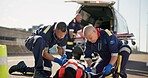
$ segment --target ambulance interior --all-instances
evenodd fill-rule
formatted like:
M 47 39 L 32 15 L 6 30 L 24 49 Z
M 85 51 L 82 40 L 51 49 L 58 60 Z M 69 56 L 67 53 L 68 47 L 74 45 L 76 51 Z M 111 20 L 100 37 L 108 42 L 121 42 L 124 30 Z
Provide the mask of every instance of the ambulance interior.
M 93 26 L 98 27 L 104 29 L 109 29 L 110 31 L 111 27 L 111 22 L 114 23 L 112 21 L 114 20 L 112 19 L 113 15 L 111 9 L 109 7 L 105 7 L 91 6 L 87 6 L 83 7 L 82 5 L 80 13 L 82 15 L 83 19 L 81 24 L 84 26 L 86 26 L 88 24 L 93 24 Z

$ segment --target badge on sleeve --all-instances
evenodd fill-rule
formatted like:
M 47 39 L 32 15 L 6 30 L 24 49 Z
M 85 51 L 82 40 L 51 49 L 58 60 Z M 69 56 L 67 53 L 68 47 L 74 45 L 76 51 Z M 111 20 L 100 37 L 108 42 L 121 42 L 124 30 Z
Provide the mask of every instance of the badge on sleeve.
M 110 42 L 111 45 L 115 44 L 115 42 L 116 41 L 112 40 Z

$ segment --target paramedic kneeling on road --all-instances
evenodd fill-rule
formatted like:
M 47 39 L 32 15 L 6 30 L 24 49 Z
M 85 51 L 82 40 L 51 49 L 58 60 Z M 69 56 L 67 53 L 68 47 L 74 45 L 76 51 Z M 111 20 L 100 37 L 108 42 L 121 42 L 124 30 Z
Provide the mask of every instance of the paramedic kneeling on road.
M 58 52 L 62 57 L 65 47 L 66 49 L 66 41 L 67 27 L 65 23 L 64 22 L 60 22 L 52 26 L 47 26 L 41 27 L 35 31 L 32 35 L 33 36 L 31 36 L 26 39 L 26 43 L 25 45 L 31 52 L 32 50 L 35 59 L 35 63 L 34 76 L 33 78 L 49 78 L 51 74 L 51 68 L 52 66 L 51 61 L 53 61 L 59 64 L 60 65 L 62 65 L 62 60 L 54 57 L 50 54 L 49 49 L 50 48 L 54 45 L 56 44 L 58 45 L 57 49 L 58 47 Z
M 97 64 L 95 68 L 96 68 L 96 73 L 99 73 L 104 72 L 104 76 L 105 74 L 106 76 L 110 74 L 111 72 L 111 68 L 116 64 L 118 57 L 118 56 L 122 56 L 121 60 L 122 58 L 120 65 L 121 63 L 120 71 L 116 72 L 123 78 L 127 78 L 127 76 L 125 72 L 125 66 L 128 60 L 128 58 L 131 52 L 131 48 L 127 45 L 123 45 L 123 43 L 111 32 L 107 29 L 106 30 L 102 30 L 94 28 L 92 25 L 87 25 L 89 26 L 85 26 L 83 30 L 83 34 L 87 40 L 86 47 L 86 49 L 84 53 L 85 55 L 85 57 L 84 57 L 86 61 L 87 65 L 86 71 L 90 72 L 91 71 L 90 67 L 92 62 L 91 58 L 93 57 L 90 55 L 94 52 L 97 52 L 100 56 L 102 60 Z

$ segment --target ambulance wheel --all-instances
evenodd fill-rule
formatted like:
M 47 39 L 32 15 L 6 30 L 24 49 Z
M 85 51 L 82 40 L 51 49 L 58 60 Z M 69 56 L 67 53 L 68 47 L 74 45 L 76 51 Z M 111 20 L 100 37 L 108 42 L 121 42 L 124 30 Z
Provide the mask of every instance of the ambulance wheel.
M 126 40 L 125 39 L 124 44 L 128 44 L 128 41 Z
M 134 41 L 132 41 L 132 45 L 135 45 L 137 43 Z

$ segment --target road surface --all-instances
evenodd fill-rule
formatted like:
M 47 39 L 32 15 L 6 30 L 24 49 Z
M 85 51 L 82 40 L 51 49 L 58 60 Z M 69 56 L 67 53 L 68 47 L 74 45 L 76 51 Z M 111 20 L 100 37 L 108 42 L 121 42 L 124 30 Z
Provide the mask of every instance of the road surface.
M 146 62 L 148 62 L 148 54 L 138 53 L 134 53 L 133 55 L 132 53 L 127 64 L 127 70 L 128 78 L 148 78 L 148 67 L 146 66 Z M 26 61 L 24 62 L 28 65 L 26 66 L 30 66 L 30 67 L 34 65 L 34 59 L 32 55 L 27 55 L 29 56 L 9 56 L 8 58 L 8 62 L 9 68 L 13 65 L 17 64 L 19 61 Z M 21 73 L 16 72 L 15 75 L 9 75 L 9 78 L 32 78 L 32 76 L 24 76 L 19 74 Z M 58 68 L 59 70 L 59 65 L 55 63 L 53 63 L 53 65 L 52 72 L 53 70 L 52 76 L 54 75 L 57 70 Z M 59 57 L 58 55 L 54 55 L 55 57 Z

